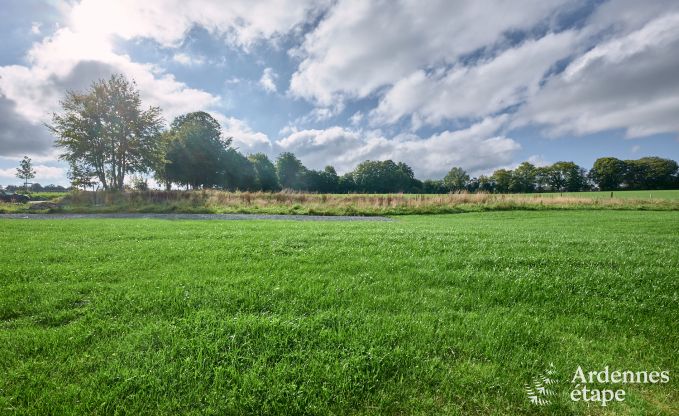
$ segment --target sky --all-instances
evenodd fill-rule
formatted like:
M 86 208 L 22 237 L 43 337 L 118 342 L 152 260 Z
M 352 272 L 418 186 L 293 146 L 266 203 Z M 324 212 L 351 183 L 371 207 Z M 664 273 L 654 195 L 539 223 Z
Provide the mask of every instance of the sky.
M 487 174 L 498 168 L 512 168 L 527 160 L 539 166 L 566 159 L 587 168 L 600 156 L 630 159 L 653 155 L 679 160 L 679 1 L 645 0 L 572 1 L 566 0 L 332 0 L 188 0 L 1 0 L 0 9 L 0 185 L 20 182 L 14 176 L 21 156 L 30 155 L 38 172 L 34 182 L 67 185 L 66 168 L 45 126 L 67 90 L 85 91 L 92 82 L 120 72 L 137 83 L 145 106 L 160 106 L 168 125 L 176 115 L 203 110 L 213 115 L 243 154 L 263 152 L 274 158 L 283 151 L 293 151 L 307 167 L 317 169 L 333 164 L 341 175 L 364 160 L 391 160 L 408 162 L 419 179 L 440 178 L 453 166 L 460 166 L 473 175 Z

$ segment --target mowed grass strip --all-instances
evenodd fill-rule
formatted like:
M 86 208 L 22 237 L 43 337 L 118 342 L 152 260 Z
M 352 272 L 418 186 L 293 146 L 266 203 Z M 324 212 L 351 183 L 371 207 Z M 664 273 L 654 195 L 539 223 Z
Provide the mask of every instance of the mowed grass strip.
M 674 414 L 678 413 L 679 339 L 679 212 L 591 211 L 509 212 L 403 217 L 392 223 L 253 221 L 79 220 L 42 221 L 0 220 L 0 414 L 626 414 Z M 626 401 L 602 407 L 569 402 L 570 380 L 578 364 L 584 369 L 669 370 L 670 384 L 626 385 Z M 530 405 L 523 386 L 550 364 L 554 363 L 561 381 L 560 394 L 548 407 Z

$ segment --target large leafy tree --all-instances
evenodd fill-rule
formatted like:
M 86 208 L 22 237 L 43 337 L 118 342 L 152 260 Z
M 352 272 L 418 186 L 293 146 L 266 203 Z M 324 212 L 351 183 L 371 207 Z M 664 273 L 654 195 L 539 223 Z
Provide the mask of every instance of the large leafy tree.
M 678 169 L 677 162 L 671 160 L 658 157 L 645 157 L 637 160 L 626 160 L 625 163 L 627 167 L 624 180 L 627 187 L 631 189 L 659 189 L 671 187 L 675 179 L 675 175 Z
M 139 92 L 133 82 L 129 81 L 122 75 L 113 75 L 110 79 L 95 81 L 87 92 L 69 91 L 61 102 L 62 111 L 52 115 L 52 124 L 48 126 L 51 132 L 57 137 L 56 144 L 63 152 L 60 157 L 72 166 L 78 166 L 94 173 L 105 189 L 123 190 L 126 174 L 138 172 L 147 172 L 154 167 L 161 156 L 161 146 L 160 133 L 163 123 L 159 107 L 150 107 L 143 109 Z
M 275 166 L 267 156 L 263 153 L 257 153 L 248 156 L 248 158 L 252 164 L 255 171 L 257 183 L 257 187 L 263 191 L 277 191 L 281 189 L 279 184 Z
M 306 173 L 306 169 L 300 160 L 291 152 L 285 152 L 280 154 L 276 161 L 276 169 L 279 181 L 281 187 L 289 189 L 300 190 L 305 188 L 304 178 Z
M 223 138 L 220 125 L 212 116 L 204 112 L 194 112 L 175 117 L 168 134 L 165 162 L 162 171 L 165 182 L 174 183 L 195 188 L 221 186 L 225 179 L 224 167 L 228 159 L 233 159 L 227 152 L 231 143 L 231 138 Z
M 537 171 L 535 166 L 528 162 L 523 162 L 513 171 L 510 183 L 510 192 L 526 193 L 533 192 L 535 189 Z
M 495 191 L 499 193 L 505 193 L 509 192 L 511 184 L 512 178 L 512 171 L 505 169 L 499 169 L 494 171 L 490 179 L 493 181 Z
M 605 191 L 618 189 L 624 180 L 628 168 L 627 164 L 623 161 L 613 157 L 605 157 L 597 159 L 594 163 L 593 166 L 589 173 L 590 178 L 599 188 L 601 190 Z
M 448 190 L 453 192 L 458 191 L 464 190 L 469 182 L 470 178 L 466 171 L 459 167 L 453 167 L 446 175 L 443 180 L 445 185 Z
M 355 185 L 355 189 L 360 192 L 375 193 L 408 192 L 411 190 L 413 181 L 412 170 L 409 166 L 403 163 L 397 164 L 391 160 L 381 161 L 372 161 L 368 160 L 359 164 L 351 174 Z

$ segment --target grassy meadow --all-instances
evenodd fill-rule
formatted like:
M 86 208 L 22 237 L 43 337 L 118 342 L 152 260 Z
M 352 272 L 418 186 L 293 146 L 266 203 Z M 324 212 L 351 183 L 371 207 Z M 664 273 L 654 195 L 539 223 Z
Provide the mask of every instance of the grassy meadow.
M 515 210 L 553 210 L 576 209 L 598 210 L 602 209 L 623 210 L 679 210 L 679 191 L 633 191 L 615 192 L 612 198 L 610 192 L 599 192 L 532 194 L 471 194 L 465 193 L 436 195 L 412 194 L 323 194 L 288 192 L 269 193 L 263 192 L 228 192 L 213 190 L 181 191 L 161 191 L 154 190 L 139 192 L 74 192 L 41 204 L 0 204 L 0 213 L 47 213 L 51 212 L 68 213 L 217 213 L 286 214 L 337 215 L 387 215 L 442 214 L 469 212 Z
M 197 221 L 142 220 L 1 220 L 0 247 L 0 414 L 363 414 L 511 414 L 679 414 L 679 298 L 679 212 L 674 211 L 544 210 L 399 217 L 393 222 Z M 570 380 L 577 365 L 586 369 L 670 370 L 671 382 L 657 385 L 627 384 L 625 401 L 604 407 L 568 401 Z M 557 368 L 559 395 L 546 407 L 529 404 L 523 386 L 551 363 Z

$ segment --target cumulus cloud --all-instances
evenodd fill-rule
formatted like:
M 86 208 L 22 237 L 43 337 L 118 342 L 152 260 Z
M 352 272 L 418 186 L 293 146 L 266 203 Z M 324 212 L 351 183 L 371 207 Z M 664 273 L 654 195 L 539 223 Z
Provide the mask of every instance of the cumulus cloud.
M 588 52 L 576 59 L 558 76 L 552 78 L 531 99 L 519 114 L 516 124 L 540 123 L 548 126 L 552 134 L 583 134 L 612 129 L 625 129 L 628 137 L 638 137 L 658 133 L 679 131 L 679 79 L 677 72 L 679 61 L 679 13 L 662 16 L 652 20 L 639 29 L 599 44 Z
M 34 165 L 33 168 L 37 174 L 32 181 L 38 183 L 46 184 L 53 183 L 50 181 L 58 181 L 62 179 L 67 175 L 64 169 L 59 167 L 50 166 L 39 164 L 41 165 Z M 17 172 L 16 168 L 7 168 L 5 169 L 0 169 L 0 180 L 4 183 L 18 183 L 19 179 L 15 176 Z
M 419 178 L 441 178 L 452 166 L 460 166 L 475 174 L 485 173 L 511 162 L 515 152 L 520 149 L 520 145 L 514 140 L 497 133 L 506 123 L 506 116 L 487 118 L 465 129 L 454 131 L 446 131 L 424 138 L 411 134 L 404 134 L 389 138 L 384 137 L 379 131 L 350 130 L 337 126 L 322 130 L 305 130 L 294 132 L 276 143 L 282 150 L 295 152 L 308 167 L 319 169 L 328 164 L 335 166 L 339 172 L 346 172 L 351 170 L 359 163 L 365 160 L 381 160 L 390 159 L 409 163 Z
M 400 80 L 386 93 L 372 114 L 373 123 L 393 123 L 405 116 L 410 116 L 416 128 L 421 124 L 437 124 L 444 120 L 468 117 L 482 117 L 521 103 L 539 90 L 542 77 L 556 62 L 572 53 L 576 38 L 575 32 L 570 31 L 557 34 L 549 34 L 537 40 L 529 40 L 517 47 L 508 49 L 495 57 L 478 62 L 472 65 L 456 65 L 447 71 L 436 71 L 429 74 L 423 70 L 419 70 Z
M 512 2 L 480 1 L 459 1 L 439 0 L 423 2 L 418 0 L 380 1 L 340 0 L 328 13 L 327 17 L 307 36 L 303 44 L 293 53 L 303 59 L 291 80 L 290 90 L 293 94 L 327 106 L 344 97 L 362 98 L 372 93 L 380 87 L 393 84 L 422 68 L 453 63 L 462 55 L 501 41 L 506 31 L 528 29 L 546 19 L 568 1 L 521 0 Z
M 232 145 L 245 154 L 251 154 L 261 152 L 270 154 L 273 146 L 267 135 L 261 132 L 254 131 L 245 121 L 232 117 L 225 117 L 220 114 L 213 114 L 220 123 L 225 137 L 231 137 L 233 141 Z
M 277 91 L 277 87 L 275 82 L 278 76 L 272 68 L 269 67 L 265 68 L 259 81 L 259 85 L 267 92 L 273 93 Z
M 216 34 L 225 36 L 230 41 L 241 46 L 246 47 L 259 40 L 283 35 L 291 31 L 326 8 L 328 1 L 298 0 L 275 0 L 254 2 L 245 0 L 224 1 L 216 0 L 194 0 L 189 2 L 182 0 L 120 0 L 114 1 L 85 0 L 74 5 L 71 14 L 72 24 L 77 31 L 91 33 L 95 36 L 103 37 L 115 35 L 124 39 L 143 38 L 153 39 L 167 47 L 177 46 L 193 26 L 198 25 Z

